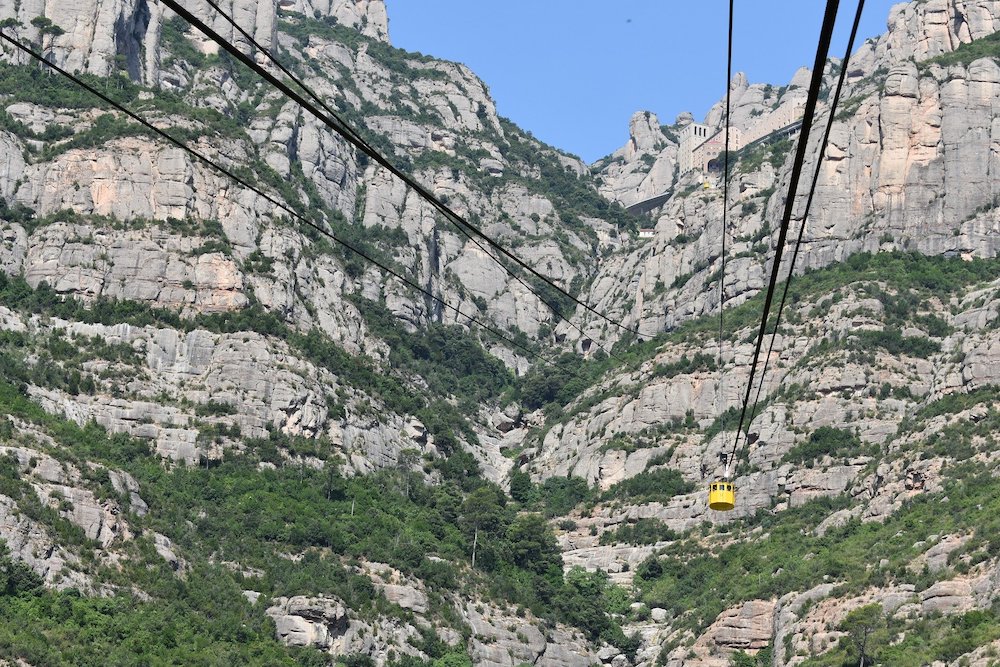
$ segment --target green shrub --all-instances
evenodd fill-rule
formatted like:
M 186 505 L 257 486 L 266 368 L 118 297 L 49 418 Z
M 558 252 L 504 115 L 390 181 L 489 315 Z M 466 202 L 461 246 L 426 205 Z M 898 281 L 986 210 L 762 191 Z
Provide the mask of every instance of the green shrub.
M 649 518 L 641 518 L 632 523 L 624 523 L 620 525 L 613 531 L 607 531 L 601 534 L 599 544 L 604 545 L 621 544 L 642 545 L 655 544 L 662 541 L 672 541 L 678 539 L 679 535 L 660 520 Z
M 874 455 L 877 451 L 877 446 L 867 445 L 856 435 L 848 431 L 827 426 L 822 426 L 813 431 L 806 440 L 796 445 L 782 457 L 781 463 L 812 464 L 825 456 L 835 459 L 845 459 L 864 455 L 869 456 Z
M 968 43 L 959 44 L 955 50 L 930 58 L 917 64 L 922 70 L 934 64 L 946 67 L 953 65 L 961 65 L 966 66 L 975 60 L 982 58 L 990 58 L 995 60 L 1000 58 L 1000 34 L 994 33 Z
M 705 370 L 712 371 L 716 369 L 717 365 L 715 359 L 709 355 L 698 351 L 694 356 L 690 358 L 684 354 L 678 361 L 665 364 L 657 364 L 654 369 L 653 374 L 654 377 L 666 377 L 668 378 L 684 374 L 689 374 L 699 370 Z
M 599 496 L 599 500 L 603 502 L 618 500 L 629 503 L 667 502 L 675 496 L 693 491 L 695 487 L 692 483 L 685 481 L 677 470 L 663 468 L 655 470 L 646 471 L 621 481 L 611 487 Z
M 887 328 L 879 331 L 864 330 L 853 333 L 851 337 L 856 337 L 857 341 L 856 348 L 866 350 L 874 348 L 881 348 L 894 356 L 908 356 L 926 359 L 933 354 L 940 351 L 940 344 L 930 339 L 918 336 L 904 337 L 898 329 Z
M 590 498 L 591 492 L 585 480 L 579 477 L 550 477 L 537 487 L 535 497 L 544 509 L 544 513 L 547 517 L 560 516 L 567 514 L 579 504 Z

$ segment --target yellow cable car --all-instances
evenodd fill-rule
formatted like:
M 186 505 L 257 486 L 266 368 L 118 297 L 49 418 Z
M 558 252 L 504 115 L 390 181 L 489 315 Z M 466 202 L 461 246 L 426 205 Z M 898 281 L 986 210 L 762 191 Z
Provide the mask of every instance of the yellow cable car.
M 730 511 L 734 509 L 735 505 L 735 485 L 727 481 L 713 481 L 709 486 L 709 508 L 716 511 Z

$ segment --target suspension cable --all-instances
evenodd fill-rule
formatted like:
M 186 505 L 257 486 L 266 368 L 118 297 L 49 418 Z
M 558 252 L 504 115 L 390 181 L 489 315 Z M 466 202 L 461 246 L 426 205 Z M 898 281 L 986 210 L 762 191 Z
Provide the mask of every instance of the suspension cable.
M 286 96 L 400 179 L 452 223 L 463 230 L 466 235 L 478 237 L 513 262 L 576 304 L 591 312 L 615 327 L 639 336 L 646 335 L 611 318 L 569 293 L 549 278 L 516 256 L 442 202 L 423 186 L 398 168 L 365 141 L 338 116 L 325 114 L 279 79 L 266 70 L 177 2 L 173 0 L 160 0 L 168 7 Z M 499 262 L 507 273 L 517 279 L 558 317 L 576 328 L 560 311 L 509 269 L 503 262 Z
M 724 377 L 723 354 L 725 286 L 726 266 L 726 243 L 730 172 L 730 132 L 733 44 L 734 0 L 729 0 L 728 27 L 727 64 L 726 84 L 724 157 L 721 248 L 721 270 L 719 280 L 719 320 L 718 359 L 717 366 L 719 374 L 717 408 L 720 416 L 724 414 L 722 407 L 724 400 Z M 725 424 L 723 420 L 722 427 L 723 434 Z
M 756 368 L 758 363 L 779 273 L 781 259 L 786 241 L 794 200 L 802 170 L 809 135 L 814 118 L 823 78 L 823 72 L 828 53 L 840 0 L 827 0 L 824 18 L 819 38 L 813 70 L 788 188 L 768 286 L 760 325 L 742 407 L 739 425 L 734 441 L 730 459 L 726 466 L 725 478 L 729 479 L 750 400 Z
M 349 242 L 340 238 L 325 228 L 296 211 L 288 204 L 279 200 L 237 175 L 233 171 L 189 146 L 184 142 L 174 137 L 87 83 L 78 77 L 55 64 L 19 41 L 0 31 L 0 39 L 4 40 L 78 85 L 156 134 L 274 205 L 309 227 L 396 278 L 409 287 L 420 292 L 456 314 L 537 359 L 572 374 L 579 379 L 585 379 L 572 369 L 558 363 L 507 336 L 502 332 L 463 312 L 457 307 L 447 302 Z
M 781 299 L 777 310 L 775 323 L 754 401 L 747 424 L 748 431 L 755 416 L 775 342 L 783 311 L 793 278 L 795 265 L 803 239 L 806 222 L 809 215 L 829 139 L 848 70 L 849 63 L 863 11 L 864 0 L 859 0 L 834 94 L 831 104 L 823 137 L 818 154 L 817 161 L 801 221 Z M 740 459 L 744 456 L 750 442 L 745 437 L 743 448 L 740 453 Z

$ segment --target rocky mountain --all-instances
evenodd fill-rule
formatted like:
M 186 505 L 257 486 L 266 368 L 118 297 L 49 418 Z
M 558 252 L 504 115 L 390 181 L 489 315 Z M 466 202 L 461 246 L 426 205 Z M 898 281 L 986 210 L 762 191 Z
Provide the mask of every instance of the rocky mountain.
M 818 268 L 860 252 L 876 252 L 891 247 L 935 255 L 965 254 L 990 258 L 996 254 L 995 184 L 990 174 L 997 169 L 987 152 L 994 113 L 995 62 L 973 49 L 956 58 L 949 57 L 962 44 L 988 37 L 997 30 L 997 6 L 990 2 L 929 2 L 897 4 L 888 19 L 889 32 L 864 44 L 852 58 L 843 97 L 802 250 L 801 268 Z M 627 206 L 672 191 L 675 195 L 653 212 L 657 234 L 652 244 L 606 264 L 590 298 L 610 310 L 618 304 L 622 316 L 653 331 L 674 327 L 686 318 L 718 307 L 703 279 L 720 269 L 717 246 L 721 230 L 706 228 L 722 219 L 718 177 L 710 179 L 711 191 L 692 197 L 702 180 L 700 174 L 676 175 L 677 130 L 693 120 L 683 115 L 672 126 L 660 127 L 655 115 L 643 111 L 632 118 L 630 143 L 595 165 L 603 193 Z M 784 192 L 790 144 L 777 144 L 742 157 L 729 206 L 736 260 L 725 302 L 738 302 L 760 288 L 760 252 L 749 252 L 763 238 L 764 222 L 774 220 L 784 201 L 772 194 Z M 749 83 L 741 73 L 731 83 L 734 127 L 745 130 L 804 94 L 809 74 L 802 69 L 786 87 Z M 713 107 L 704 122 L 714 130 L 720 130 L 724 109 L 722 101 Z M 834 85 L 840 61 L 832 61 L 828 68 L 826 91 Z M 679 290 L 670 287 L 678 276 L 695 275 Z M 633 297 L 610 293 L 617 288 Z M 814 172 L 814 161 L 804 172 Z
M 720 453 L 732 448 L 790 165 L 792 140 L 768 137 L 735 153 L 728 202 L 718 172 L 679 172 L 679 138 L 691 115 L 663 127 L 653 112 L 635 114 L 629 144 L 592 166 L 540 142 L 499 115 L 485 85 L 466 66 L 392 48 L 386 7 L 378 0 L 227 1 L 219 7 L 285 63 L 369 141 L 447 205 L 582 301 L 624 324 L 619 328 L 496 258 L 382 168 L 267 85 L 157 1 L 0 1 L 0 27 L 164 129 L 424 288 L 420 293 L 297 222 L 265 199 L 153 134 L 7 45 L 0 60 L 0 404 L 1 659 L 17 664 L 201 663 L 396 665 L 837 665 L 871 658 L 885 664 L 991 665 L 1000 647 L 1000 556 L 996 444 L 1000 298 L 995 140 L 1000 80 L 1000 6 L 992 0 L 929 0 L 896 5 L 881 36 L 852 55 L 795 277 L 751 429 L 759 438 L 737 460 L 737 509 L 726 515 L 706 510 L 704 486 L 721 472 Z M 786 86 L 732 80 L 733 124 L 744 132 L 801 102 L 810 73 L 801 70 Z M 253 47 L 207 2 L 184 5 L 250 54 Z M 719 348 L 719 241 L 731 237 Z M 827 96 L 843 64 L 833 59 L 825 71 Z M 714 131 L 723 123 L 721 102 L 703 120 Z

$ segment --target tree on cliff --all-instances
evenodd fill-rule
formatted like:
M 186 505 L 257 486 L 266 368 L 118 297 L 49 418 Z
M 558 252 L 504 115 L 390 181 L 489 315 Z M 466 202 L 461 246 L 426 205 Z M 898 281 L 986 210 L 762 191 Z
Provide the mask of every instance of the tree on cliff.
M 52 20 L 44 16 L 37 16 L 29 22 L 39 30 L 42 42 L 43 53 L 52 49 L 54 38 L 63 35 L 65 32 L 61 27 L 53 23 Z
M 873 663 L 873 656 L 877 651 L 888 643 L 888 634 L 885 614 L 881 605 L 876 603 L 861 607 L 850 612 L 841 624 L 840 629 L 847 633 L 849 641 L 857 651 L 859 667 L 863 667 Z

